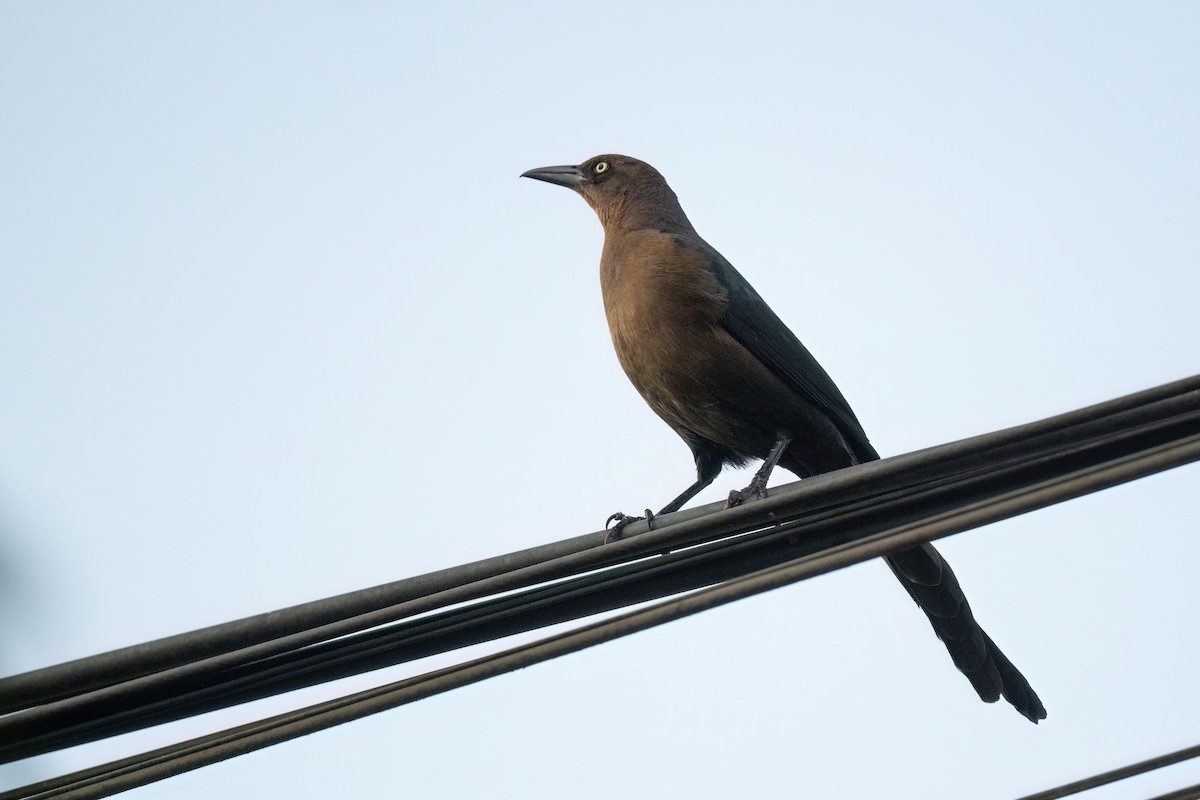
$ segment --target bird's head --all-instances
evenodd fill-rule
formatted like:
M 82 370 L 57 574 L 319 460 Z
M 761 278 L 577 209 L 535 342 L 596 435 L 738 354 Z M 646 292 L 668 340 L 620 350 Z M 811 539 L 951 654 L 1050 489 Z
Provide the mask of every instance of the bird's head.
M 654 227 L 675 228 L 682 226 L 691 227 L 680 207 L 676 196 L 660 173 L 653 166 L 632 157 L 615 154 L 594 156 L 578 165 L 544 167 L 526 171 L 522 176 L 570 188 L 580 194 L 596 212 L 606 229 L 615 226 L 626 228 Z

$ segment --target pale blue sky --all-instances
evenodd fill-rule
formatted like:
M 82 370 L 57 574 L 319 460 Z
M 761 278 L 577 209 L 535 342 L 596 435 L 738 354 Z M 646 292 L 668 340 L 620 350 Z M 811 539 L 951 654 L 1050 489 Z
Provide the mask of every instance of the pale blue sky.
M 653 162 L 669 179 L 698 230 L 748 277 L 837 380 L 885 456 L 1043 417 L 1200 372 L 1200 5 L 1193 3 L 683 3 L 529 4 L 8 2 L 0 7 L 0 674 L 12 673 L 593 530 L 613 511 L 662 505 L 693 479 L 688 450 L 644 405 L 618 368 L 605 330 L 596 272 L 602 232 L 589 208 L 567 191 L 516 178 L 525 169 L 619 151 Z M 983 624 L 1041 694 L 1051 716 L 1036 728 L 1005 706 L 982 705 L 883 565 L 869 564 L 136 791 L 138 797 L 414 795 L 427 798 L 1010 797 L 1197 742 L 1198 469 L 1194 465 L 949 540 L 944 546 Z M 0 769 L 2 789 L 447 663 L 457 654 Z M 1145 797 L 1200 780 L 1198 764 L 1093 796 Z M 727 472 L 698 501 L 716 500 L 747 477 Z

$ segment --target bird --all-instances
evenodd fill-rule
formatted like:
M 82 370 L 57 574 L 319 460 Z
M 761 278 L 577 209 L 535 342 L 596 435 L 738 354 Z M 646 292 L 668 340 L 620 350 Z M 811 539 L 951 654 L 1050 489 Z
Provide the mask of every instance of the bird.
M 760 458 L 764 462 L 745 489 L 731 492 L 727 506 L 765 497 L 771 471 L 777 464 L 802 478 L 875 460 L 880 458 L 846 399 L 824 369 L 743 276 L 695 230 L 663 175 L 648 163 L 620 154 L 603 154 L 574 165 L 542 167 L 526 171 L 520 176 L 572 189 L 594 209 L 605 232 L 599 271 L 605 312 L 617 358 L 630 381 L 652 410 L 684 440 L 693 455 L 697 479 L 657 513 L 675 512 L 713 481 L 726 465 L 741 466 Z M 1036 724 L 1047 712 L 1029 683 L 979 625 L 949 564 L 931 544 L 926 543 L 886 554 L 887 565 L 927 617 L 955 663 L 982 700 L 991 704 L 1003 696 L 1018 712 Z M 623 524 L 634 518 L 618 513 L 609 518 Z

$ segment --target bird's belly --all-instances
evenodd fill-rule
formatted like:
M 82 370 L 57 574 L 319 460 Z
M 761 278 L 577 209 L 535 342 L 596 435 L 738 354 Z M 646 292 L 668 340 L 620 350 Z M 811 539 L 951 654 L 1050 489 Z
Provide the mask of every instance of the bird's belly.
M 702 321 L 687 322 L 676 319 L 655 330 L 653 339 L 622 336 L 619 328 L 614 331 L 614 343 L 620 361 L 632 383 L 654 411 L 686 440 L 704 439 L 747 458 L 764 458 L 782 434 L 791 437 L 789 468 L 802 475 L 840 468 L 854 462 L 844 455 L 849 451 L 841 434 L 824 415 L 790 389 L 719 326 Z M 637 346 L 648 340 L 653 346 Z
M 762 402 L 769 396 L 787 401 L 779 395 L 786 391 L 772 375 L 755 362 L 750 369 L 738 364 L 739 352 L 730 346 L 723 331 L 708 323 L 681 324 L 681 320 L 672 320 L 656 333 L 650 347 L 639 347 L 645 337 L 631 341 L 614 336 L 618 357 L 630 380 L 653 410 L 677 431 L 706 439 L 749 456 L 764 456 L 773 444 L 783 415 L 780 406 Z

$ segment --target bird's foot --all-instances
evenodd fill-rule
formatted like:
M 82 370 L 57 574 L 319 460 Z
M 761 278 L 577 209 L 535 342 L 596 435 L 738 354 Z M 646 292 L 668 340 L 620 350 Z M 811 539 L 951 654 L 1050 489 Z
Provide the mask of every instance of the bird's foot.
M 606 544 L 610 541 L 621 538 L 622 532 L 626 526 L 634 522 L 644 519 L 647 521 L 648 528 L 652 530 L 655 516 L 650 509 L 645 509 L 644 516 L 630 516 L 618 511 L 608 517 L 605 526 L 607 533 L 604 543 Z M 609 528 L 615 521 L 616 525 Z
M 767 495 L 766 482 L 758 480 L 757 475 L 745 489 L 731 491 L 728 497 L 725 507 L 727 509 L 733 508 L 753 500 L 765 499 Z

